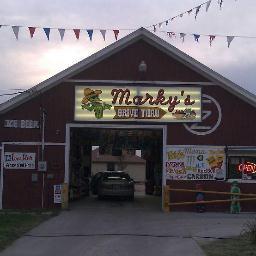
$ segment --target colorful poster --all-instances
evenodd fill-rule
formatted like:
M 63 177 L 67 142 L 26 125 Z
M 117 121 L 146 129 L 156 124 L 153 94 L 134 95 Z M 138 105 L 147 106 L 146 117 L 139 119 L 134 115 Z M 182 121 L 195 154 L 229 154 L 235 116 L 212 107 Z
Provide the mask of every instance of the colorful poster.
M 123 86 L 92 86 L 88 87 L 84 86 L 76 86 L 75 91 L 75 114 L 74 119 L 77 121 L 133 121 L 166 122 L 201 122 L 201 88 L 193 87 L 163 87 Z
M 166 156 L 165 171 L 167 180 L 225 180 L 226 176 L 226 164 L 225 149 L 224 147 L 210 146 L 176 146 L 168 145 L 166 148 Z
M 35 169 L 35 158 L 36 154 L 34 153 L 15 152 L 5 152 L 4 155 L 4 168 L 7 169 Z

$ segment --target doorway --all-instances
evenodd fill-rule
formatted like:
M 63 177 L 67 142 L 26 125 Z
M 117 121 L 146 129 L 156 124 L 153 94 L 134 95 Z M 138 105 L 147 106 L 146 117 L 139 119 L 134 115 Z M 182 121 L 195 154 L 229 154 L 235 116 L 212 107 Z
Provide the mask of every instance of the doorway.
M 166 126 L 151 126 L 147 125 L 143 126 L 121 125 L 93 125 L 71 124 L 67 126 L 68 152 L 68 159 L 65 172 L 65 177 L 69 185 L 69 199 L 70 201 L 91 195 L 90 186 L 91 177 L 100 171 L 123 171 L 129 174 L 135 180 L 135 197 L 138 196 L 148 195 L 161 197 L 162 185 L 165 181 L 162 174 L 164 158 L 163 149 L 165 148 Z

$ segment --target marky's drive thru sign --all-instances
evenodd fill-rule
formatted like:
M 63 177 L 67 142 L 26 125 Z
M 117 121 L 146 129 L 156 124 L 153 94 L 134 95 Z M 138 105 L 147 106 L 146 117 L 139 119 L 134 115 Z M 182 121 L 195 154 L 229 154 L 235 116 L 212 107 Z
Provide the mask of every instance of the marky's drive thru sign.
M 130 87 L 90 86 L 75 86 L 75 114 L 74 119 L 77 121 L 136 121 L 171 122 L 201 122 L 201 88 L 183 87 Z

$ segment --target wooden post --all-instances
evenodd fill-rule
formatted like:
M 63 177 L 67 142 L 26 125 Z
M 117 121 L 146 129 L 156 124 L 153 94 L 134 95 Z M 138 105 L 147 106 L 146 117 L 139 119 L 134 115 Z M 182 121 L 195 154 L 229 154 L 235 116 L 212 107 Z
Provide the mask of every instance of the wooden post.
M 62 192 L 61 194 L 62 198 L 61 202 L 62 200 L 61 207 L 63 209 L 68 209 L 68 185 L 67 183 L 63 183 L 62 186 Z
M 164 212 L 170 212 L 170 205 L 169 207 L 170 199 L 170 195 L 169 186 L 167 185 L 165 186 L 164 187 L 164 191 L 163 196 L 164 194 L 164 198 L 163 202 L 164 200 L 163 208 Z

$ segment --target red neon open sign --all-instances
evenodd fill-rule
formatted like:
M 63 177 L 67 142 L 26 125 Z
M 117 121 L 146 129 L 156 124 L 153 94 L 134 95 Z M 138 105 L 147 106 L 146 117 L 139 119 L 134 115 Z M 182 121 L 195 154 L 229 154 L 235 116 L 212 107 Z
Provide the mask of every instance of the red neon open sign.
M 254 163 L 248 162 L 244 162 L 246 163 L 242 163 L 238 165 L 238 171 L 239 171 L 243 173 L 256 173 L 256 164 Z

